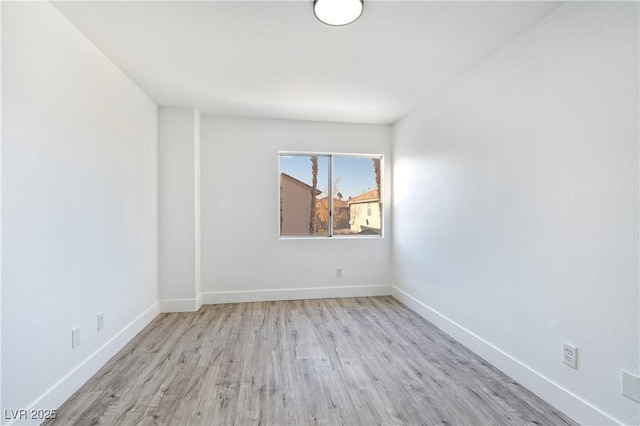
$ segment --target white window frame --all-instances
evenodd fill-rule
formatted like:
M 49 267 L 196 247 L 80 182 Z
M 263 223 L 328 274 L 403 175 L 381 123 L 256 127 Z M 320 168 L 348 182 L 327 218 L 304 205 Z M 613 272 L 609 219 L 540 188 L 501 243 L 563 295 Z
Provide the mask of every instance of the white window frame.
M 292 240 L 309 239 L 313 240 L 340 239 L 377 239 L 384 238 L 385 220 L 385 215 L 383 212 L 386 204 L 385 177 L 385 167 L 384 154 L 352 153 L 321 152 L 307 151 L 278 151 L 278 171 L 277 176 L 278 182 L 277 186 L 278 190 L 277 197 L 277 228 L 278 239 L 285 240 Z M 329 212 L 330 216 L 328 234 L 327 236 L 281 236 L 280 213 L 280 181 L 281 167 L 280 160 L 282 156 L 322 156 L 329 157 L 329 168 L 328 172 L 329 188 L 328 192 L 329 204 Z M 380 235 L 362 234 L 364 235 L 356 234 L 334 235 L 333 230 L 333 159 L 335 157 L 351 157 L 374 158 L 380 158 L 380 178 L 381 182 L 380 195 L 381 200 L 380 219 Z

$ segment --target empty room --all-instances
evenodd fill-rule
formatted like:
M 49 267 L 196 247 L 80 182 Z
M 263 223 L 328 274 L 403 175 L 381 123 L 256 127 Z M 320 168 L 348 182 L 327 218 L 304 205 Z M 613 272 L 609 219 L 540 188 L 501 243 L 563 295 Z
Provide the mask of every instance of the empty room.
M 219 425 L 388 424 L 427 425 L 638 425 L 640 421 L 640 2 L 320 0 L 252 1 L 53 1 L 1 1 L 1 150 L 0 423 L 4 425 Z

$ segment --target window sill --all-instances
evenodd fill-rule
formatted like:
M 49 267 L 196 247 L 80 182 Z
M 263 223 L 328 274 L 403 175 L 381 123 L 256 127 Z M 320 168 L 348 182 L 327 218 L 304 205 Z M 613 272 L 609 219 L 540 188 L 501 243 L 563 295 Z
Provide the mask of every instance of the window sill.
M 384 236 L 380 235 L 339 235 L 335 236 L 318 236 L 314 237 L 308 236 L 279 236 L 278 239 L 281 240 L 343 240 L 364 239 L 362 240 L 371 239 L 384 239 Z

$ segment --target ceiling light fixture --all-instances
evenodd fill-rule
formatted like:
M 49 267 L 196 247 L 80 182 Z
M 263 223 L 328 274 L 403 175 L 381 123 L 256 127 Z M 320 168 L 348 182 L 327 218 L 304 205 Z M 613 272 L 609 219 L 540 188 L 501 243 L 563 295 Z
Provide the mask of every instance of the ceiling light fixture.
M 333 26 L 342 26 L 350 24 L 357 20 L 362 15 L 364 7 L 363 0 L 314 0 L 313 6 L 314 14 L 318 20 L 325 24 Z

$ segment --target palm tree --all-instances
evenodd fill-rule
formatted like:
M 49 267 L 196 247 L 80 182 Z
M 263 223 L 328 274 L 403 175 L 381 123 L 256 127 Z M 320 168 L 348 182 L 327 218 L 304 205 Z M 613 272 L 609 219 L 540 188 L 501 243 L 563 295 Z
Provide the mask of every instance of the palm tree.
M 372 158 L 374 171 L 375 175 L 376 188 L 378 193 L 379 200 L 378 201 L 379 206 L 380 216 L 382 216 L 381 200 L 381 167 L 380 158 Z
M 310 235 L 315 235 L 316 231 L 316 199 L 317 185 L 318 163 L 318 157 L 314 155 L 310 158 L 312 165 L 312 192 L 311 201 L 310 222 L 309 229 Z
M 283 190 L 282 183 L 282 173 L 280 176 L 280 235 L 282 235 L 283 217 L 283 203 L 282 194 Z

